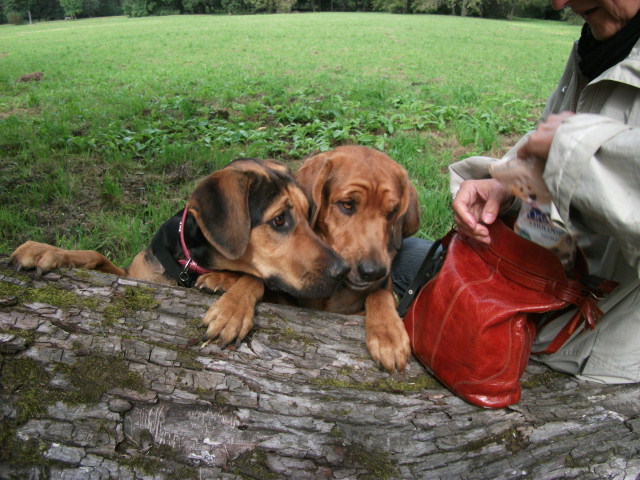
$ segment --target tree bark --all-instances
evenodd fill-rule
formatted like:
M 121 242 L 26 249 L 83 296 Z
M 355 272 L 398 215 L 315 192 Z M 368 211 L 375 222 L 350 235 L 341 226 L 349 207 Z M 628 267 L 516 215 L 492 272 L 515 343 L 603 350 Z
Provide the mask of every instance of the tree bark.
M 511 21 L 513 20 L 515 11 L 517 4 L 518 0 L 512 0 L 511 6 L 508 15 L 508 20 Z
M 523 378 L 523 397 L 518 405 L 500 410 L 485 410 L 464 403 L 432 379 L 414 358 L 403 373 L 390 375 L 374 366 L 366 350 L 362 316 L 344 316 L 263 303 L 258 306 L 254 330 L 238 347 L 223 349 L 212 343 L 202 347 L 199 320 L 216 296 L 182 288 L 161 286 L 88 271 L 62 269 L 42 276 L 11 270 L 5 258 L 0 259 L 0 478 L 49 479 L 319 479 L 494 479 L 529 478 L 632 479 L 640 476 L 640 385 L 609 386 L 583 382 L 531 362 Z

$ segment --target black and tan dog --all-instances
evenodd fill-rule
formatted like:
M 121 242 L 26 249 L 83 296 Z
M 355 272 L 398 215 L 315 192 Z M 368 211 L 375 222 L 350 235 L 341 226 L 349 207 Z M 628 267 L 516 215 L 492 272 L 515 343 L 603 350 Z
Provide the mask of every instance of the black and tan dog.
M 297 173 L 296 178 L 305 192 L 310 203 L 310 222 L 313 228 L 349 265 L 350 269 L 341 286 L 331 295 L 323 299 L 302 300 L 300 304 L 313 308 L 348 314 L 365 312 L 367 346 L 372 357 L 390 371 L 404 369 L 410 354 L 409 339 L 403 324 L 396 311 L 390 276 L 392 260 L 402 244 L 403 239 L 417 231 L 421 222 L 417 194 L 403 167 L 381 152 L 361 146 L 345 146 L 307 159 Z
M 327 296 L 337 287 L 348 268 L 345 262 L 314 233 L 307 222 L 309 203 L 286 166 L 274 162 L 240 158 L 204 179 L 192 193 L 184 209 L 166 222 L 156 233 L 150 246 L 138 254 L 127 269 L 119 268 L 98 252 L 86 250 L 65 250 L 50 245 L 29 241 L 18 247 L 12 255 L 12 262 L 20 268 L 48 271 L 53 268 L 69 266 L 97 270 L 122 276 L 174 285 L 193 286 L 227 292 L 209 308 L 203 320 L 209 338 L 219 337 L 224 344 L 244 338 L 252 327 L 256 303 L 263 297 L 265 287 L 301 298 Z

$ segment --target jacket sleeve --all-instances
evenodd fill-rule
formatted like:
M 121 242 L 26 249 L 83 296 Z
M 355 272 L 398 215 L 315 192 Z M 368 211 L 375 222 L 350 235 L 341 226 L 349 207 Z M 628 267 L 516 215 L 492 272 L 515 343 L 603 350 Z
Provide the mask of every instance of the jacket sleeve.
M 566 226 L 578 232 L 606 234 L 615 238 L 621 247 L 624 258 L 640 272 L 640 129 L 600 115 L 590 114 L 578 114 L 562 123 L 554 137 L 544 173 L 544 180 L 551 192 L 559 215 Z

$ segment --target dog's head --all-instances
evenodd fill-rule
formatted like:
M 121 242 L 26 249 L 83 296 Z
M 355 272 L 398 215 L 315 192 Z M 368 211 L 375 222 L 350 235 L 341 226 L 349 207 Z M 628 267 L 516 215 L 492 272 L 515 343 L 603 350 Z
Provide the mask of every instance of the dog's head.
M 418 230 L 420 222 L 419 206 L 416 191 L 403 167 L 381 152 L 369 148 L 357 146 L 343 146 L 331 151 L 314 156 L 306 160 L 298 172 L 296 178 L 310 202 L 310 222 L 312 227 L 340 255 L 347 261 L 351 269 L 346 278 L 346 285 L 353 290 L 363 291 L 379 287 L 389 275 L 393 258 L 401 246 L 403 238 L 411 235 Z
M 209 176 L 198 185 L 189 199 L 188 210 L 207 242 L 212 247 L 207 266 L 212 269 L 244 272 L 262 278 L 270 288 L 281 290 L 298 297 L 318 297 L 330 294 L 339 284 L 349 266 L 312 231 L 308 222 L 308 201 L 296 183 L 289 169 L 285 166 L 272 161 L 264 161 L 253 159 L 239 159 Z

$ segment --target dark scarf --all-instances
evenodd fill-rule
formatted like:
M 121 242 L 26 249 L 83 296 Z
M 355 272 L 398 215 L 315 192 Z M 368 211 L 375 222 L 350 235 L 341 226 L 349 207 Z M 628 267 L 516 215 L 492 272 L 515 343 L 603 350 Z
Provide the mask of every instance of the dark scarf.
M 640 37 L 640 12 L 635 17 L 630 20 L 622 29 L 613 36 L 603 41 L 598 41 L 593 37 L 590 26 L 586 23 L 583 25 L 581 36 L 578 43 L 578 51 L 580 58 L 579 66 L 582 74 L 590 80 L 594 79 L 606 70 L 620 62 L 627 57 L 633 47 Z

